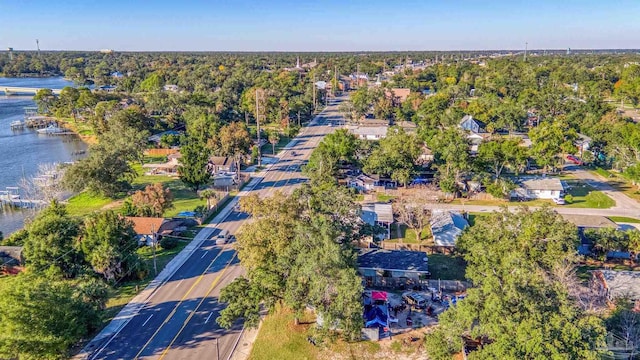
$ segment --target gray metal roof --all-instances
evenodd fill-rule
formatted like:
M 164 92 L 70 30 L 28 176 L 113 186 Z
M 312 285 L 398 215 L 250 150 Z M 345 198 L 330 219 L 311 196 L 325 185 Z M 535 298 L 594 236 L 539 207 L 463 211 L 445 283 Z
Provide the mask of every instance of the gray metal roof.
M 381 270 L 413 271 L 417 272 L 428 273 L 428 268 L 427 256 L 426 252 L 395 250 L 372 249 L 363 249 L 358 256 L 358 267 L 363 268 Z
M 437 209 L 432 211 L 432 216 L 430 221 L 431 229 L 435 243 L 440 246 L 454 246 L 457 239 L 462 233 L 465 228 L 469 226 L 468 223 L 460 213 L 451 211 Z
M 363 204 L 362 209 L 361 218 L 366 222 L 373 225 L 376 221 L 390 224 L 394 222 L 392 208 L 391 204 L 383 203 L 371 203 L 367 204 Z
M 525 189 L 532 190 L 540 190 L 559 191 L 563 191 L 564 188 L 559 178 L 542 178 L 538 179 L 531 179 L 525 180 L 521 182 L 521 187 Z
M 640 272 L 628 271 L 600 270 L 609 293 L 609 297 L 613 299 L 614 298 L 626 297 L 632 300 L 640 300 Z

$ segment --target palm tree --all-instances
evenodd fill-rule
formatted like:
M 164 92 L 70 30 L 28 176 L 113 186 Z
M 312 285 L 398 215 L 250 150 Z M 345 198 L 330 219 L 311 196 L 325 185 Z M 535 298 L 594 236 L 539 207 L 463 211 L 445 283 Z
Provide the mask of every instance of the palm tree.
M 217 191 L 210 189 L 204 189 L 206 190 L 202 190 L 199 194 L 200 199 L 206 199 L 207 201 L 207 209 L 208 211 L 211 207 L 210 202 L 211 204 L 211 199 L 219 200 L 219 195 Z

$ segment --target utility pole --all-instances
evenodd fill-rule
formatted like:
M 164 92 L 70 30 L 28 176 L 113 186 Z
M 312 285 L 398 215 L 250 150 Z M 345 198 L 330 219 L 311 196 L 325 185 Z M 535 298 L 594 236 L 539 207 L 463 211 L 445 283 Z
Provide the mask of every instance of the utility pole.
M 313 112 L 315 115 L 316 107 L 316 87 L 315 74 L 314 72 L 313 79 L 312 87 L 313 93 Z
M 525 63 L 527 60 L 527 54 L 528 46 L 528 42 L 525 42 L 524 60 Z
M 258 165 L 260 168 L 261 164 L 261 153 L 260 132 L 260 126 L 259 121 L 260 117 L 259 104 L 259 97 L 261 90 L 262 89 L 256 89 L 256 113 L 257 133 L 257 139 L 258 145 L 257 143 L 258 149 Z
M 156 276 L 157 274 L 157 267 L 156 254 L 156 250 L 157 238 L 154 226 L 153 224 L 151 228 L 152 234 L 152 242 L 153 258 L 154 272 Z
M 38 58 L 42 57 L 40 55 L 39 41 L 40 40 L 36 39 L 37 51 Z

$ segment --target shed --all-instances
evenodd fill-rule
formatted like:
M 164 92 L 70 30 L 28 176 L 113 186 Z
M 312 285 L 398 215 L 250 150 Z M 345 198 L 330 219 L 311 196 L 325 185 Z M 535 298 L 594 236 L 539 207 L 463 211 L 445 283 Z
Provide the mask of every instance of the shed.
M 387 203 L 370 203 L 362 205 L 361 218 L 364 222 L 370 225 L 378 225 L 386 228 L 387 230 L 386 234 L 382 235 L 382 239 L 390 239 L 390 226 L 394 221 L 393 216 L 392 205 Z

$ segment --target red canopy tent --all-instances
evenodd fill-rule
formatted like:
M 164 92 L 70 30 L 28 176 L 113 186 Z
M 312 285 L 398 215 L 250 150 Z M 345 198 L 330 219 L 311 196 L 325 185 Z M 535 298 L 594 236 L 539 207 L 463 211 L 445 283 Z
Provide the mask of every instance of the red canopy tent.
M 387 296 L 387 292 L 383 291 L 372 291 L 372 298 L 374 301 L 378 300 L 387 301 L 388 297 Z

